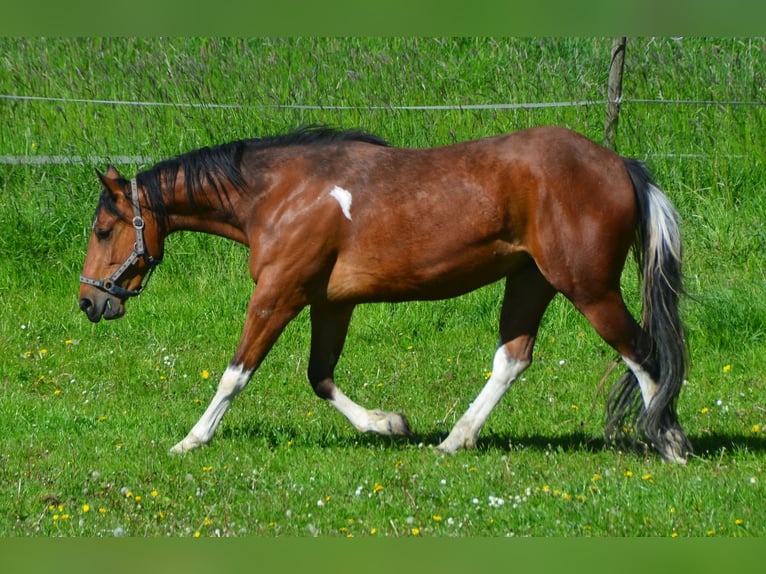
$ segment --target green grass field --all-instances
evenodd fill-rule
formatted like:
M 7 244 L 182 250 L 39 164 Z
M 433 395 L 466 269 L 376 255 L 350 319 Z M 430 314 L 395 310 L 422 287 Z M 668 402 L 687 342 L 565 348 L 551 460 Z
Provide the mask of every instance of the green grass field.
M 211 446 L 179 457 L 166 454 L 200 416 L 237 344 L 252 286 L 244 248 L 217 238 L 185 233 L 169 238 L 165 260 L 144 296 L 130 302 L 123 320 L 92 325 L 77 308 L 78 278 L 100 186 L 94 172 L 113 158 L 126 175 L 191 149 L 239 138 L 272 135 L 312 122 L 363 128 L 402 146 L 432 146 L 543 124 L 565 125 L 601 141 L 605 110 L 604 104 L 527 109 L 395 109 L 404 106 L 466 106 L 496 103 L 604 101 L 611 39 L 57 39 L 0 39 L 0 95 L 40 96 L 57 100 L 0 99 L 0 154 L 42 163 L 0 164 L 0 473 L 0 536 L 335 536 L 339 537 L 566 536 L 750 537 L 766 535 L 766 380 L 763 369 L 766 352 L 766 155 L 766 39 L 631 39 L 628 45 L 617 151 L 647 160 L 683 218 L 688 297 L 683 305 L 692 365 L 678 411 L 697 453 L 686 467 L 664 464 L 655 456 L 606 449 L 603 440 L 604 399 L 617 370 L 599 393 L 599 382 L 616 357 L 568 303 L 558 297 L 550 307 L 540 333 L 534 363 L 490 417 L 477 450 L 445 456 L 432 451 L 479 391 L 491 366 L 502 285 L 493 285 L 458 299 L 433 303 L 367 305 L 357 309 L 337 374 L 339 387 L 362 405 L 406 412 L 416 435 L 408 440 L 358 435 L 332 407 L 316 399 L 306 380 L 309 328 L 305 312 L 289 326 L 245 393 L 237 399 Z M 638 312 L 636 276 L 630 260 L 624 278 L 627 298 Z M 111 105 L 73 100 L 164 102 L 176 105 Z M 48 163 L 50 156 L 82 158 L 74 164 Z

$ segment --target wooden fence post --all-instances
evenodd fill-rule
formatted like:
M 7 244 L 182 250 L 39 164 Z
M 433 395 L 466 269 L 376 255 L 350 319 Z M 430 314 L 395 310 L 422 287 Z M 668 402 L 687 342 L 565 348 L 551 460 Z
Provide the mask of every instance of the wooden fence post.
M 608 85 L 607 110 L 605 124 L 604 145 L 611 149 L 615 150 L 615 140 L 622 96 L 622 83 L 624 60 L 627 37 L 618 37 L 613 39 L 611 54 Z

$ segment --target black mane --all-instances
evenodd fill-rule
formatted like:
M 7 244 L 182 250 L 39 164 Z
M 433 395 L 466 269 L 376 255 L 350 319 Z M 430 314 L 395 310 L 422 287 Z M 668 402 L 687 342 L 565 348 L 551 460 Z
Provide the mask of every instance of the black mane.
M 240 167 L 243 154 L 247 151 L 294 146 L 317 146 L 351 141 L 369 143 L 374 145 L 387 146 L 387 142 L 377 136 L 358 130 L 340 130 L 324 126 L 306 126 L 283 135 L 261 138 L 244 139 L 210 147 L 204 147 L 158 163 L 151 168 L 136 175 L 137 183 L 145 188 L 148 192 L 150 207 L 162 220 L 165 216 L 161 182 L 170 187 L 174 186 L 177 174 L 181 171 L 185 174 L 187 197 L 193 202 L 196 191 L 201 189 L 203 183 L 209 182 L 222 200 L 226 200 L 224 181 L 230 183 L 237 187 L 241 187 L 245 184 Z

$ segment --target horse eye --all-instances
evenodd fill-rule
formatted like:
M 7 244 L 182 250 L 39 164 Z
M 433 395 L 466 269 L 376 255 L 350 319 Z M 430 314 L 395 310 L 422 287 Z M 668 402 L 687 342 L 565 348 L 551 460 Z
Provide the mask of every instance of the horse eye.
M 112 230 L 113 229 L 106 228 L 104 229 L 100 229 L 96 230 L 96 235 L 99 240 L 106 240 L 111 236 Z

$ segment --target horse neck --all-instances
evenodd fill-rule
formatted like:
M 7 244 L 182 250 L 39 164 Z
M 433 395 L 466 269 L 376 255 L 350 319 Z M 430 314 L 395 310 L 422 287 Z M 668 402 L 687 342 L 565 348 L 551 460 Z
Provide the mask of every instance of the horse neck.
M 218 189 L 208 178 L 202 178 L 199 188 L 195 188 L 191 194 L 187 190 L 185 178 L 180 174 L 171 193 L 164 192 L 164 200 L 167 217 L 168 234 L 177 231 L 195 231 L 217 235 L 246 244 L 244 225 L 241 220 L 244 209 L 242 196 L 236 188 L 227 181 L 218 184 Z

